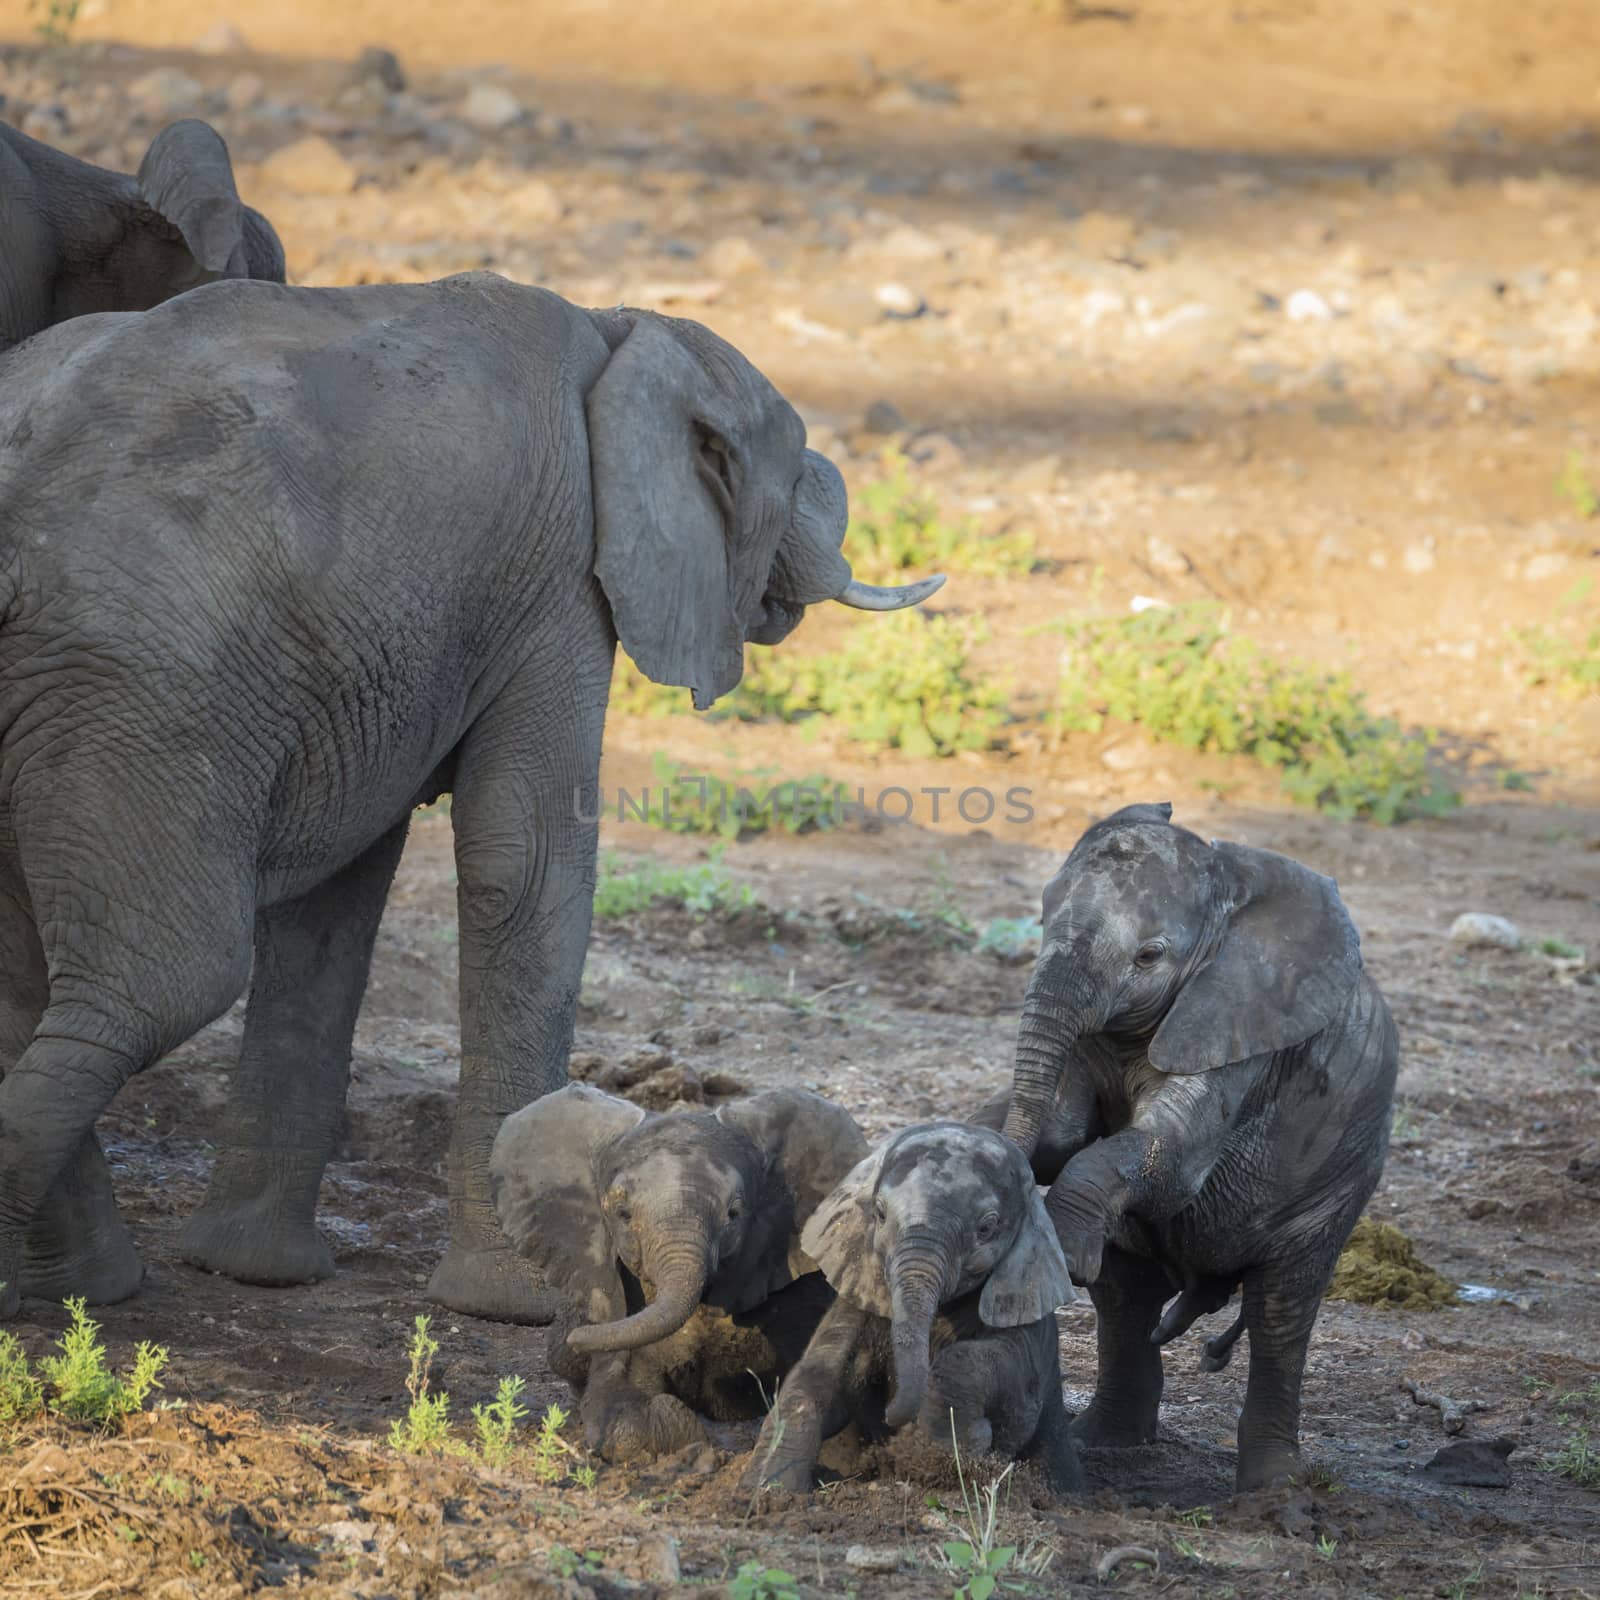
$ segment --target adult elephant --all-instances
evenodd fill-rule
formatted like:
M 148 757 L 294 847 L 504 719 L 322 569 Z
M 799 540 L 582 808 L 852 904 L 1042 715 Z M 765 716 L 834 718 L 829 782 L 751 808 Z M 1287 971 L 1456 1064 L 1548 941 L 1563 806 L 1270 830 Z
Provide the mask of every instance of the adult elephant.
M 164 129 L 151 143 L 135 177 L 96 167 L 0 123 L 0 353 L 49 326 L 79 315 L 105 311 L 147 309 L 191 288 L 226 277 L 285 281 L 285 254 L 274 230 L 261 214 L 240 202 L 225 141 L 205 122 L 187 118 Z
M 461 948 L 462 1080 L 450 1165 L 451 1241 L 429 1293 L 457 1310 L 509 1320 L 548 1320 L 555 1302 L 501 1235 L 490 1201 L 487 1156 L 502 1118 L 563 1082 L 591 914 L 598 835 L 593 798 L 616 642 L 657 682 L 688 687 L 704 708 L 739 682 L 746 642 L 775 644 L 823 599 L 879 610 L 916 603 L 942 579 L 888 592 L 855 583 L 841 552 L 847 496 L 791 407 L 738 352 L 699 325 L 626 309 L 587 312 L 551 294 L 478 272 L 423 285 L 321 290 L 219 282 L 139 315 L 80 318 L 28 342 L 0 365 L 0 1065 L 0 1315 L 14 1310 L 19 1290 L 110 1299 L 136 1288 L 140 1267 L 117 1217 L 92 1122 L 121 1084 L 232 1004 L 255 966 L 239 1070 L 209 1194 L 183 1236 L 189 1259 L 247 1282 L 308 1282 L 333 1270 L 314 1226 L 315 1197 L 341 1114 L 354 1023 L 383 904 L 414 806 L 453 789 Z

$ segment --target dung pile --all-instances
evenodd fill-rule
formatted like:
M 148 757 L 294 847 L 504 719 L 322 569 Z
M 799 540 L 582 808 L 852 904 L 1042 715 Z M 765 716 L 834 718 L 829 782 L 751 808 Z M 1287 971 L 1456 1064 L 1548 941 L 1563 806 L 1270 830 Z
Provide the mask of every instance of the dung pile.
M 1456 1286 L 1421 1260 L 1412 1241 L 1394 1226 L 1364 1216 L 1356 1225 L 1338 1261 L 1326 1298 L 1415 1310 L 1433 1310 L 1456 1302 Z

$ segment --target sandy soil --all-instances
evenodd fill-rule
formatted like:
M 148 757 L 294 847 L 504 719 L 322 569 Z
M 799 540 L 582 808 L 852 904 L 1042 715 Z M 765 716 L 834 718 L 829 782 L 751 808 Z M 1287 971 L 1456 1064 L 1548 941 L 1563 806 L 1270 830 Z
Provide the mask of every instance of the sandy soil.
M 1046 568 L 1025 579 L 954 581 L 939 604 L 986 619 L 985 665 L 1012 673 L 1023 708 L 1047 696 L 1059 643 L 1034 630 L 1091 602 L 1216 597 L 1267 644 L 1348 669 L 1380 711 L 1431 729 L 1468 802 L 1449 818 L 1385 830 L 1288 808 L 1268 775 L 1111 732 L 1054 744 L 1019 726 L 1008 753 L 918 764 L 775 728 L 614 718 L 607 785 L 647 782 L 654 754 L 866 785 L 1028 787 L 1032 820 L 976 830 L 957 818 L 736 844 L 721 862 L 763 908 L 727 921 L 666 911 L 595 927 L 574 1062 L 587 1074 L 652 1051 L 661 1065 L 639 1092 L 665 1099 L 714 1070 L 751 1087 L 798 1081 L 843 1098 L 875 1135 L 910 1117 L 963 1110 L 1004 1081 L 1026 967 L 976 952 L 968 928 L 1032 913 L 1048 871 L 1090 817 L 1131 799 L 1170 798 L 1191 827 L 1288 851 L 1339 878 L 1405 1040 L 1394 1149 L 1372 1213 L 1400 1225 L 1441 1272 L 1510 1297 L 1426 1314 L 1328 1303 L 1306 1383 L 1307 1485 L 1243 1504 L 1229 1500 L 1242 1367 L 1201 1375 L 1195 1335 L 1173 1348 L 1159 1444 L 1090 1458 L 1091 1504 L 1065 1508 L 1018 1481 L 1001 1520 L 1047 1594 L 1096 1588 L 1099 1558 L 1130 1543 L 1160 1557 L 1112 1576 L 1116 1590 L 1178 1595 L 1577 1595 L 1600 1591 L 1597 1498 L 1541 1465 L 1586 1429 L 1600 1439 L 1600 998 L 1591 961 L 1465 950 L 1445 938 L 1461 910 L 1509 915 L 1528 934 L 1600 952 L 1600 698 L 1567 701 L 1522 681 L 1507 630 L 1550 621 L 1600 562 L 1600 535 L 1552 486 L 1569 450 L 1599 462 L 1600 112 L 1592 78 L 1600 21 L 1590 4 L 1388 4 L 988 3 L 561 5 L 86 0 L 69 48 L 40 48 L 19 0 L 0 10 L 4 115 L 93 159 L 131 168 L 159 123 L 192 111 L 215 120 L 307 283 L 401 280 L 485 265 L 598 305 L 626 299 L 704 318 L 743 346 L 786 390 L 857 486 L 896 441 L 949 514 L 1034 531 Z M 358 1044 L 348 1134 L 322 1195 L 340 1277 L 297 1292 L 245 1289 L 176 1263 L 174 1232 L 202 1191 L 240 1019 L 228 1016 L 122 1095 L 102 1128 L 149 1275 L 139 1297 L 101 1313 L 114 1353 L 148 1337 L 172 1348 L 167 1397 L 187 1402 L 103 1441 L 59 1429 L 0 1456 L 0 1593 L 213 1595 L 272 1585 L 329 1595 L 658 1593 L 673 1580 L 722 1583 L 750 1559 L 792 1570 L 808 1595 L 949 1595 L 929 1487 L 892 1461 L 805 1504 L 751 1509 L 737 1495 L 741 1430 L 722 1430 L 717 1453 L 550 1487 L 527 1470 L 399 1461 L 377 1443 L 403 1403 L 404 1344 L 445 1229 L 443 1165 L 458 1048 L 448 820 L 420 819 L 388 914 Z M 519 1372 L 537 1409 L 569 1398 L 544 1365 L 541 1333 L 440 1316 L 443 1378 L 461 1413 Z M 1509 1490 L 1445 1487 L 1418 1469 L 1447 1439 L 1402 1380 L 1485 1402 L 1466 1436 L 1516 1439 Z M 1093 1383 L 1092 1313 L 1061 1317 L 1069 1404 Z M 608 823 L 607 848 L 688 863 L 704 842 Z M 496 132 L 473 125 L 466 96 L 486 84 L 514 94 L 525 114 Z M 397 51 L 410 84 L 386 93 L 350 65 L 367 44 Z M 61 1309 L 30 1302 L 16 1331 L 38 1353 L 64 1322 Z M 871 619 L 814 618 L 789 648 L 821 648 Z M 892 403 L 905 423 L 886 438 L 863 423 L 871 402 Z M 881 285 L 926 305 L 914 319 L 884 317 Z M 302 138 L 326 140 L 307 165 L 271 159 Z M 221 19 L 239 31 L 223 52 L 193 49 Z

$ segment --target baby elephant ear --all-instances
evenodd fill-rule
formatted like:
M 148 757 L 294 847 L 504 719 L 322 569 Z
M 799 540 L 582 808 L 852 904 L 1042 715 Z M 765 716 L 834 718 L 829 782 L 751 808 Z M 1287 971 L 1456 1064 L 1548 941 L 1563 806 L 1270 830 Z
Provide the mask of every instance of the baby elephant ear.
M 503 1229 L 519 1252 L 533 1261 L 572 1302 L 581 1315 L 598 1321 L 621 1315 L 619 1287 L 594 1176 L 594 1156 L 602 1145 L 636 1127 L 646 1115 L 639 1107 L 583 1084 L 569 1084 L 507 1117 L 498 1134 L 489 1159 L 491 1192 Z
M 874 1193 L 888 1150 L 887 1141 L 855 1166 L 821 1202 L 801 1232 L 801 1249 L 815 1262 L 840 1298 L 857 1307 L 887 1319 L 893 1314 L 890 1291 L 875 1244 L 872 1211 Z
M 727 1104 L 716 1112 L 718 1120 L 747 1137 L 764 1158 L 767 1180 L 763 1194 L 748 1197 L 755 1211 L 747 1226 L 743 1249 L 731 1268 L 737 1291 L 731 1304 L 722 1295 L 706 1297 L 732 1311 L 745 1311 L 792 1280 L 818 1269 L 800 1245 L 800 1230 L 828 1193 L 868 1152 L 867 1142 L 848 1111 L 818 1095 L 798 1089 L 778 1089 Z
M 979 1296 L 979 1314 L 986 1325 L 999 1328 L 1031 1324 L 1053 1314 L 1058 1307 L 1076 1302 L 1077 1295 L 1055 1230 L 1046 1211 L 1040 1190 L 1030 1180 L 1027 1186 L 1027 1213 L 1010 1249 L 991 1272 Z
M 140 166 L 136 181 L 145 203 L 179 231 L 196 263 L 207 273 L 244 276 L 244 217 L 226 145 L 211 125 L 197 119 L 185 119 L 164 129 L 152 142 Z
M 1331 879 L 1275 852 L 1224 843 L 1213 844 L 1220 890 L 1234 905 L 1215 956 L 1181 989 L 1147 1052 L 1152 1065 L 1169 1074 L 1190 1075 L 1298 1045 L 1331 1024 L 1343 1009 L 1362 970 L 1359 937 Z

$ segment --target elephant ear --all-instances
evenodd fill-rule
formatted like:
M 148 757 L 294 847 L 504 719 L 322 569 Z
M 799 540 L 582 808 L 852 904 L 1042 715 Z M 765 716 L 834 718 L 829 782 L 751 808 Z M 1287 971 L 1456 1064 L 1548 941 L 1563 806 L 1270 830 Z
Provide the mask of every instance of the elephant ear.
M 282 244 L 274 228 L 261 213 L 250 207 L 243 207 L 243 236 L 244 258 L 248 277 L 254 280 L 267 281 L 281 284 L 286 282 L 286 259 Z
M 604 590 L 621 644 L 643 672 L 657 683 L 691 688 L 696 708 L 705 709 L 737 684 L 743 672 L 744 620 L 761 595 L 738 595 L 738 466 L 731 441 L 735 428 L 729 396 L 714 382 L 705 364 L 658 319 L 640 313 L 588 394 L 587 412 L 595 517 L 595 573 Z
M 1221 889 L 1233 906 L 1216 954 L 1182 989 L 1154 1037 L 1148 1052 L 1151 1063 L 1166 1074 L 1200 1074 L 1237 1061 L 1295 1047 L 1331 1024 L 1343 1008 L 1361 972 L 1359 936 L 1339 896 L 1334 881 L 1280 854 L 1226 843 L 1213 844 Z
M 1026 1183 L 1026 1213 L 1008 1253 L 994 1266 L 979 1296 L 979 1315 L 986 1325 L 998 1328 L 1027 1325 L 1052 1315 L 1058 1307 L 1074 1303 L 1077 1298 L 1056 1232 L 1045 1209 L 1042 1196 L 1029 1173 Z
M 167 127 L 150 144 L 135 180 L 144 201 L 179 232 L 197 264 L 206 272 L 222 275 L 233 265 L 238 272 L 243 259 L 244 229 L 243 209 L 225 142 L 207 122 L 186 118 Z
M 837 1183 L 868 1153 L 867 1142 L 847 1110 L 818 1095 L 798 1089 L 779 1089 L 721 1106 L 715 1116 L 726 1126 L 743 1134 L 763 1155 L 768 1182 L 761 1197 L 749 1197 L 754 1208 L 738 1260 L 724 1267 L 707 1300 L 733 1312 L 746 1311 L 786 1284 L 818 1268 L 799 1243 L 802 1227 Z
M 603 1145 L 637 1127 L 646 1115 L 639 1107 L 584 1084 L 569 1084 L 506 1118 L 499 1131 L 490 1156 L 490 1192 L 503 1229 L 517 1250 L 535 1263 L 568 1298 L 583 1319 L 607 1322 L 624 1314 L 621 1289 L 597 1191 L 594 1158 Z
M 890 1142 L 886 1141 L 853 1168 L 821 1202 L 801 1231 L 801 1248 L 816 1264 L 841 1299 L 869 1313 L 890 1319 L 893 1299 L 875 1244 L 871 1208 Z

